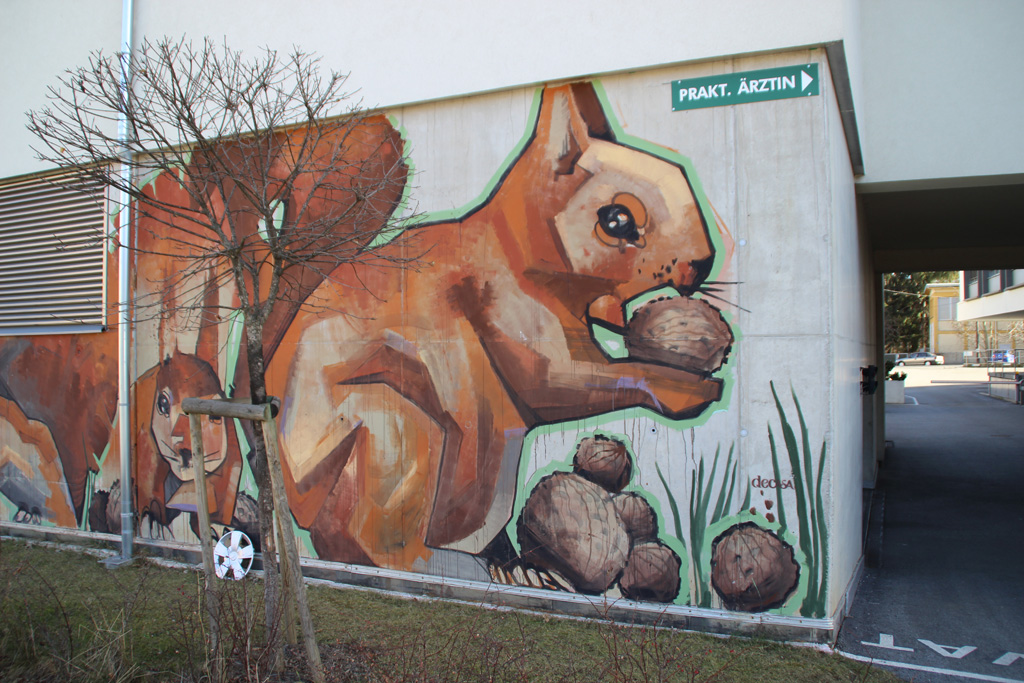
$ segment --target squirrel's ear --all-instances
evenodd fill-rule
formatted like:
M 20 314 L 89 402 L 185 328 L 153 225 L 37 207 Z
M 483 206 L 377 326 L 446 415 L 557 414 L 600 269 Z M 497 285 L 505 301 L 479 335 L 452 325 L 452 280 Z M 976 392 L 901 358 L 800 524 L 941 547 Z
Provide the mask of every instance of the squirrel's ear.
M 581 120 L 574 110 L 573 98 L 569 87 L 547 88 L 543 94 L 541 117 L 538 123 L 538 137 L 544 146 L 546 156 L 551 164 L 552 172 L 556 175 L 567 175 L 574 171 L 576 162 L 586 147 L 586 132 Z
M 538 137 L 545 145 L 546 154 L 552 165 L 553 172 L 557 175 L 571 174 L 575 169 L 575 164 L 587 147 L 592 138 L 612 139 L 610 126 L 591 83 L 581 83 L 568 86 L 544 89 L 540 120 L 538 124 Z
M 612 129 L 600 100 L 592 83 L 588 82 L 574 84 L 571 86 L 575 110 L 586 126 L 588 136 L 593 139 L 600 139 L 608 141 L 615 141 Z
M 213 367 L 217 369 L 217 360 L 219 336 L 219 290 L 217 286 L 215 269 L 211 266 L 207 269 L 205 281 L 203 285 L 203 307 L 199 314 L 199 328 L 195 352 L 198 357 L 207 362 Z

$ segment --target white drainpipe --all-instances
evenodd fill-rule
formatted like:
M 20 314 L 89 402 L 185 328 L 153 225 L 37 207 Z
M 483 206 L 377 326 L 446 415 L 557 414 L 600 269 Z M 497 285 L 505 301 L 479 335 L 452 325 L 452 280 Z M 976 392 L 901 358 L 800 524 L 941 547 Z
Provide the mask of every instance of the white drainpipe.
M 126 564 L 132 561 L 134 534 L 132 504 L 133 492 L 131 460 L 130 374 L 131 370 L 131 323 L 129 305 L 129 254 L 128 245 L 131 233 L 130 195 L 122 190 L 119 198 L 118 301 L 118 353 L 119 361 L 118 384 L 118 411 L 119 441 L 121 465 L 121 553 L 117 563 Z M 121 56 L 121 72 L 119 86 L 123 96 L 127 96 L 130 64 L 129 56 L 132 50 L 133 0 L 122 0 Z M 130 162 L 131 158 L 127 143 L 129 132 L 127 117 L 122 113 L 118 119 L 118 137 L 122 147 L 122 160 L 120 166 L 121 182 L 125 183 L 131 180 Z

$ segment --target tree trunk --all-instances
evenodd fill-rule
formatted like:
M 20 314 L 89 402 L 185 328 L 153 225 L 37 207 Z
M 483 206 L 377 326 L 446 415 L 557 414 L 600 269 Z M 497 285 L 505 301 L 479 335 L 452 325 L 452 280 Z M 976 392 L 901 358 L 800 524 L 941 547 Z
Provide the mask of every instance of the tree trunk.
M 254 435 L 253 452 L 254 475 L 259 493 L 257 502 L 265 586 L 265 614 L 268 643 L 277 652 L 274 669 L 283 661 L 280 631 L 283 604 L 281 590 L 279 565 L 277 561 L 273 494 L 266 449 L 263 423 L 257 420 L 252 422 Z M 249 319 L 247 314 L 245 322 L 247 359 L 251 402 L 261 406 L 267 402 L 267 398 L 261 322 Z
M 325 677 L 311 615 L 306 597 L 295 539 L 290 526 L 291 521 L 277 448 L 277 427 L 272 421 L 266 424 L 261 421 L 254 421 L 254 451 L 258 467 L 256 476 L 259 493 L 259 509 L 266 587 L 265 599 L 268 646 L 272 647 L 275 654 L 273 668 L 277 669 L 283 661 L 282 635 L 286 611 L 284 607 L 287 600 L 281 580 L 281 565 L 287 566 L 291 572 L 290 581 L 299 610 L 308 662 L 314 683 L 324 683 Z M 250 325 L 247 320 L 246 333 L 251 400 L 255 405 L 264 405 L 268 402 L 265 381 L 265 361 L 263 353 L 263 326 L 259 320 Z M 281 564 L 277 563 L 272 550 L 276 534 L 274 520 L 275 500 L 282 537 Z M 267 438 L 273 442 L 268 447 Z

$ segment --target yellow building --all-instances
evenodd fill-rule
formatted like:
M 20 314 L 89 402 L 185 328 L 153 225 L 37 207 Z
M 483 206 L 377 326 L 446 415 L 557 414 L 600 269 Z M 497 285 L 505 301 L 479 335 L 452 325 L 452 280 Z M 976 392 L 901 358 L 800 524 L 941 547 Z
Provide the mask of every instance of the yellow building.
M 932 353 L 943 355 L 947 363 L 959 363 L 963 361 L 963 353 L 966 349 L 964 336 L 961 330 L 961 325 L 957 320 L 957 305 L 960 300 L 960 286 L 958 282 L 950 283 L 933 282 L 926 285 L 925 291 L 928 298 L 928 317 L 929 325 L 928 348 Z

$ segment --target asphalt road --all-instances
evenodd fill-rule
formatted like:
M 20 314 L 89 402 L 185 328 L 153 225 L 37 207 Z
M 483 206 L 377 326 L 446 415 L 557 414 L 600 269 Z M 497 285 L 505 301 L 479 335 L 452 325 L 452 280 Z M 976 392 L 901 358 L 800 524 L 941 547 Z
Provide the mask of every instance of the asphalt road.
M 869 539 L 869 563 L 838 641 L 838 648 L 847 654 L 892 663 L 898 676 L 923 683 L 948 683 L 961 680 L 1024 682 L 1024 408 L 981 395 L 984 385 L 963 383 L 985 379 L 984 370 L 952 367 L 907 367 L 907 404 L 886 406 L 886 439 L 892 440 L 875 489 L 874 514 L 882 514 Z

